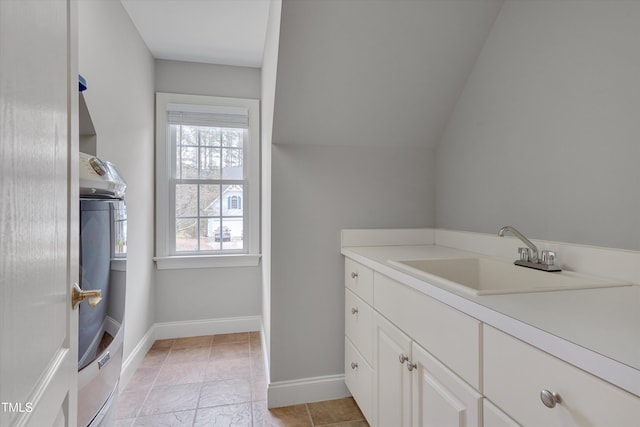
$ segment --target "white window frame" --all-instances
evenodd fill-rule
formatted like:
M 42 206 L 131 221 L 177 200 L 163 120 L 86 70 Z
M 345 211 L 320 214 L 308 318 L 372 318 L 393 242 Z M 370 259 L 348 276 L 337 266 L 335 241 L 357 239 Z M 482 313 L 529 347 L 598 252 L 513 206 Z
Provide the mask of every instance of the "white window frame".
M 254 99 L 233 98 L 209 96 L 166 93 L 157 92 L 156 97 L 156 255 L 155 260 L 158 269 L 206 268 L 221 267 L 257 266 L 260 259 L 260 162 L 259 101 Z M 244 239 L 244 251 L 240 253 L 221 252 L 217 253 L 205 252 L 201 254 L 189 254 L 172 253 L 172 238 L 175 242 L 175 214 L 175 200 L 171 195 L 173 190 L 170 180 L 173 156 L 171 143 L 168 137 L 168 120 L 167 113 L 170 104 L 184 104 L 209 107 L 242 107 L 248 110 L 249 120 L 248 137 L 245 142 L 246 156 L 245 170 L 246 176 L 245 196 L 242 205 L 245 212 Z

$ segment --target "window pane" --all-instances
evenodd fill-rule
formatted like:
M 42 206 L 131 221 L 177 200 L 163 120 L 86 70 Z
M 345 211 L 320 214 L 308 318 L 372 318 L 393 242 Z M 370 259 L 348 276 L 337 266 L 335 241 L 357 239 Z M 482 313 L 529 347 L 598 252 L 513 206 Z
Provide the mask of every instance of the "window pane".
M 198 208 L 198 186 L 194 184 L 176 184 L 176 218 L 191 216 L 197 216 Z
M 176 179 L 198 179 L 198 147 L 189 147 L 179 146 L 177 148 L 176 159 L 177 163 L 176 167 L 177 173 Z
M 176 220 L 176 239 L 175 246 L 177 252 L 192 251 L 196 251 L 198 248 L 198 243 L 196 231 L 197 223 L 197 219 L 183 219 L 179 220 Z
M 223 192 L 222 203 L 222 216 L 228 217 L 229 216 L 243 216 L 244 202 L 243 185 L 226 185 L 222 187 Z
M 244 179 L 243 162 L 243 149 L 233 149 L 229 148 L 222 150 L 222 179 Z
M 189 145 L 193 146 L 198 144 L 198 127 L 194 126 L 178 125 L 180 128 L 180 134 L 179 145 Z
M 220 129 L 213 127 L 203 126 L 199 127 L 200 135 L 200 139 L 199 144 L 202 146 L 220 146 L 220 140 L 221 138 L 220 133 Z
M 220 128 L 221 134 L 221 142 L 224 147 L 229 147 L 242 148 L 243 144 L 243 137 L 244 131 L 243 129 L 227 128 Z
M 243 218 L 223 218 L 222 225 L 223 234 L 222 247 L 223 250 L 243 250 Z
M 219 148 L 214 148 L 202 147 L 200 150 L 200 179 L 220 179 L 220 168 L 221 154 Z
M 210 217 L 216 216 L 220 216 L 220 185 L 200 185 L 200 215 Z
M 200 221 L 200 250 L 206 251 L 215 250 L 221 250 L 221 244 L 218 239 L 219 230 L 220 224 L 220 219 L 208 218 L 202 218 Z

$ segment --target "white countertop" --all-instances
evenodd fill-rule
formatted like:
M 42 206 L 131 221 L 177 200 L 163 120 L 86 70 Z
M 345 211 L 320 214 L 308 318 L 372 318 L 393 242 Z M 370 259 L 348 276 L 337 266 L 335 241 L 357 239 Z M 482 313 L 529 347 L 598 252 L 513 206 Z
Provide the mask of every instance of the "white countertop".
M 434 245 L 412 245 L 408 246 L 382 246 L 342 247 L 342 254 L 397 281 L 403 283 L 488 324 L 497 328 L 626 390 L 640 397 L 640 285 L 592 289 L 476 296 L 428 283 L 424 279 L 396 267 L 387 261 L 394 260 L 441 258 L 461 258 L 481 255 L 476 253 Z

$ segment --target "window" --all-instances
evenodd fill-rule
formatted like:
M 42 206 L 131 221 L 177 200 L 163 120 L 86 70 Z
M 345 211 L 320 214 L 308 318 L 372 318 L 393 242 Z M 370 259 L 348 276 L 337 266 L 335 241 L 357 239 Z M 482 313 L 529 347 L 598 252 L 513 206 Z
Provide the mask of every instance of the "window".
M 222 265 L 257 265 L 259 242 L 259 183 L 258 100 L 156 93 L 157 205 L 157 268 L 181 268 Z

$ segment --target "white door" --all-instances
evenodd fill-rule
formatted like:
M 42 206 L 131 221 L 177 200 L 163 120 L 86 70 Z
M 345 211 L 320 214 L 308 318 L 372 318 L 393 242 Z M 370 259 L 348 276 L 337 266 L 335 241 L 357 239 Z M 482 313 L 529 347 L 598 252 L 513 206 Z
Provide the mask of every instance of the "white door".
M 411 425 L 411 373 L 406 367 L 410 360 L 411 340 L 397 328 L 381 316 L 376 314 L 374 321 L 375 336 L 374 341 L 374 359 L 376 407 L 374 417 L 374 423 L 380 427 L 407 427 Z
M 0 403 L 0 426 L 72 426 L 76 425 L 77 395 L 77 313 L 71 309 L 70 290 L 78 275 L 77 135 L 77 63 L 75 2 L 67 0 L 0 0 Z

